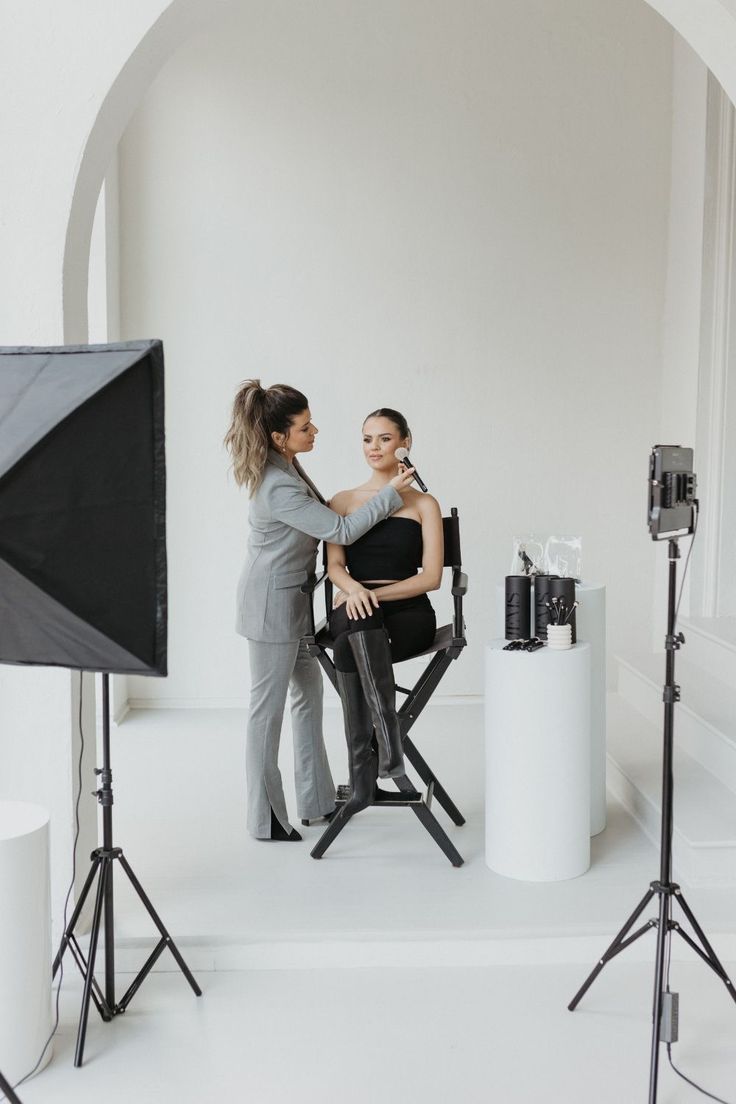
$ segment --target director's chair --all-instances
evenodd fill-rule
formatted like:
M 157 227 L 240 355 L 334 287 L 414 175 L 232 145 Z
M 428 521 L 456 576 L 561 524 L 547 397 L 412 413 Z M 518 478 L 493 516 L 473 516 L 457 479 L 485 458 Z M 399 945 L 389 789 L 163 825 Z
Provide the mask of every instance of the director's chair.
M 396 690 L 407 697 L 398 711 L 404 755 L 426 786 L 425 795 L 418 793 L 406 775 L 393 780 L 399 793 L 380 800 L 381 807 L 410 807 L 417 817 L 454 866 L 462 865 L 463 859 L 432 812 L 432 802 L 436 801 L 458 827 L 466 823 L 464 818 L 415 745 L 409 734 L 453 660 L 457 658 L 466 646 L 463 601 L 468 585 L 467 577 L 462 571 L 458 511 L 453 506 L 450 516 L 443 518 L 444 546 L 444 566 L 452 569 L 451 582 L 454 610 L 453 622 L 437 630 L 433 643 L 417 656 L 432 656 L 412 690 L 396 685 Z M 320 575 L 311 577 L 301 588 L 310 598 L 311 634 L 304 638 L 310 654 L 318 660 L 333 686 L 337 689 L 335 666 L 329 653 L 335 644 L 330 635 L 328 621 L 333 599 L 333 585 L 327 576 L 325 567 Z M 352 817 L 342 808 L 329 824 L 310 854 L 316 859 L 320 859 Z M 325 619 L 316 627 L 314 616 L 314 598 L 317 587 L 324 582 Z M 338 806 L 343 806 L 350 793 L 349 786 L 339 786 L 336 797 Z

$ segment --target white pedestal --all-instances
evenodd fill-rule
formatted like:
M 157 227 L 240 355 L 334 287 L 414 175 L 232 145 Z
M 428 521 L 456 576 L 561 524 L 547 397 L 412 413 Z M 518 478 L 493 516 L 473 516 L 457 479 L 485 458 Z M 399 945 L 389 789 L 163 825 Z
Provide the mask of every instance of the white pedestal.
M 577 641 L 591 643 L 591 770 L 590 789 L 591 811 L 591 835 L 596 835 L 604 829 L 606 824 L 606 602 L 605 585 L 578 583 L 576 587 L 576 595 L 581 604 L 576 611 Z M 505 628 L 505 584 L 500 582 L 496 589 L 496 631 L 499 638 L 504 636 Z
M 49 859 L 49 816 L 46 810 L 36 805 L 11 801 L 0 801 L 0 1067 L 6 1079 L 12 1084 L 32 1070 L 52 1029 Z M 46 1065 L 53 1051 L 50 1044 L 39 1070 Z
M 605 586 L 582 583 L 576 586 L 576 592 L 581 604 L 576 611 L 577 641 L 590 643 L 591 651 L 591 835 L 595 836 L 605 828 L 606 824 L 606 597 Z
M 590 862 L 590 644 L 581 642 L 568 651 L 553 651 L 545 647 L 533 653 L 503 651 L 504 640 L 487 645 L 485 692 L 486 771 L 486 864 L 504 876 L 531 881 L 553 881 L 576 877 L 586 871 Z

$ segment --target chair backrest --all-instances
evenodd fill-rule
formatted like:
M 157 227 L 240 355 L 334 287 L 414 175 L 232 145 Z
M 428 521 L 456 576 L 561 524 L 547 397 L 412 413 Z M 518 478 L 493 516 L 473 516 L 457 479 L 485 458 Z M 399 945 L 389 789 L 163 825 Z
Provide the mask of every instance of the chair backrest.
M 462 565 L 458 509 L 452 506 L 450 516 L 443 517 L 444 549 L 444 566 L 460 569 Z

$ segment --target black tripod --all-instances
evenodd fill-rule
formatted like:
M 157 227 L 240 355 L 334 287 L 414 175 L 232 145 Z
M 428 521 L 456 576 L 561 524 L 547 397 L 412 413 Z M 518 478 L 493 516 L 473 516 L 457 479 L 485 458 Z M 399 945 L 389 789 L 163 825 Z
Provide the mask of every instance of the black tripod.
M 685 641 L 682 633 L 675 634 L 676 610 L 676 562 L 680 555 L 677 537 L 669 539 L 669 577 L 668 624 L 666 640 L 666 680 L 663 693 L 664 709 L 664 736 L 660 870 L 659 880 L 652 882 L 644 896 L 594 968 L 567 1008 L 573 1011 L 598 975 L 609 961 L 651 928 L 657 928 L 657 935 L 649 1093 L 648 1104 L 656 1104 L 659 1054 L 659 1044 L 662 1039 L 662 1013 L 667 982 L 665 967 L 671 932 L 677 932 L 723 982 L 734 1000 L 736 996 L 733 985 L 686 901 L 679 886 L 671 881 L 672 865 L 673 799 L 673 745 L 674 707 L 680 698 L 679 686 L 675 683 L 675 653 Z M 659 916 L 649 920 L 629 936 L 628 933 L 655 895 L 659 898 Z M 673 896 L 677 900 L 696 937 L 690 935 L 671 917 Z
M 7 1101 L 11 1104 L 21 1104 L 20 1100 L 14 1092 L 12 1087 L 6 1080 L 0 1072 L 0 1093 L 4 1094 Z
M 102 674 L 103 767 L 94 772 L 100 776 L 101 785 L 96 795 L 102 808 L 103 832 L 103 846 L 94 850 L 91 856 L 92 865 L 69 923 L 64 933 L 53 966 L 53 977 L 57 972 L 64 952 L 69 947 L 84 979 L 84 986 L 74 1062 L 76 1067 L 82 1066 L 90 1000 L 94 1003 L 103 1021 L 108 1022 L 116 1015 L 125 1012 L 132 999 L 162 953 L 168 947 L 195 994 L 201 997 L 201 991 L 183 958 L 124 856 L 121 848 L 113 846 L 112 831 L 112 815 L 113 795 L 110 762 L 110 723 L 109 674 Z M 115 998 L 113 865 L 117 859 L 162 937 L 120 1001 Z M 74 930 L 96 876 L 98 880 L 88 954 L 86 959 L 75 935 Z M 95 961 L 104 911 L 105 988 L 103 993 L 94 976 Z

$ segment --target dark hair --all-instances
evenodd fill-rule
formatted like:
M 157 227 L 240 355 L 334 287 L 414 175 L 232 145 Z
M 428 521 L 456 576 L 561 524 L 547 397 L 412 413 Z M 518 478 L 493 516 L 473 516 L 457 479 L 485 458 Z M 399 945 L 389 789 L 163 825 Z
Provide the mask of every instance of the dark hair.
M 363 423 L 364 426 L 368 419 L 375 417 L 382 417 L 393 422 L 396 426 L 402 438 L 409 438 L 410 445 L 412 440 L 412 435 L 405 417 L 397 410 L 390 408 L 379 408 L 366 416 Z
M 252 495 L 260 483 L 266 463 L 269 448 L 273 446 L 271 433 L 288 433 L 293 418 L 307 409 L 309 404 L 305 394 L 287 385 L 275 385 L 267 389 L 262 388 L 260 380 L 247 380 L 241 385 L 234 399 L 231 423 L 224 440 L 225 445 L 231 455 L 234 474 L 238 485 L 246 485 Z

